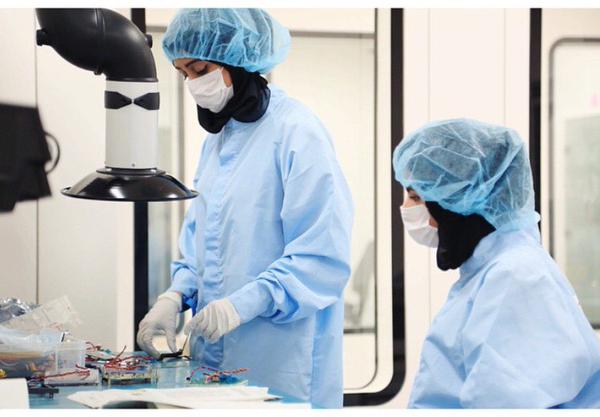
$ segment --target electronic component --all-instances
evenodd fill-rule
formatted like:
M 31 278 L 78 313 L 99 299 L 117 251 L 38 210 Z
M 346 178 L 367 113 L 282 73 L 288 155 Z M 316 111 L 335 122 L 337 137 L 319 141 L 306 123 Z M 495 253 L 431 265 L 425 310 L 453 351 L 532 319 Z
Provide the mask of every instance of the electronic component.
M 238 375 L 247 371 L 247 368 L 242 368 L 235 370 L 219 370 L 204 366 L 194 369 L 186 379 L 190 384 L 211 385 L 215 384 L 230 385 L 237 385 L 235 384 L 245 385 L 248 381 L 239 377 Z
M 117 356 L 110 360 L 97 364 L 102 376 L 103 381 L 107 383 L 109 387 L 113 384 L 133 384 L 156 383 L 158 380 L 158 368 L 155 366 L 156 362 L 151 356 L 139 355 L 122 356 L 125 348 Z
M 115 368 L 105 366 L 102 371 L 102 378 L 107 384 L 109 388 L 114 384 L 120 385 L 133 384 L 147 384 L 156 383 L 158 379 L 158 373 L 157 369 L 150 365 L 138 365 L 131 369 Z
M 87 341 L 88 347 L 86 351 L 86 362 L 85 364 L 87 368 L 97 369 L 100 373 L 102 381 L 107 383 L 109 387 L 113 384 L 135 384 L 154 383 L 158 381 L 158 369 L 156 365 L 156 361 L 151 357 L 146 355 L 133 354 L 128 356 L 123 356 L 126 346 L 120 353 L 114 354 L 110 349 L 104 349 L 100 346 Z

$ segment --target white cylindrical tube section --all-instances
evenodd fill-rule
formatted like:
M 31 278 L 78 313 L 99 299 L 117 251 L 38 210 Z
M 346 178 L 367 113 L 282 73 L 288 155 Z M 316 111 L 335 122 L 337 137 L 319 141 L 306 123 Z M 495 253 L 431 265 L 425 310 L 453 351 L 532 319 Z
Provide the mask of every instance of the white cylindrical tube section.
M 141 169 L 156 168 L 158 164 L 158 110 L 148 110 L 133 103 L 118 109 L 106 109 L 106 152 L 105 166 L 112 168 Z M 148 93 L 158 93 L 158 82 L 134 82 L 112 81 L 107 80 L 106 91 L 112 91 L 117 92 L 133 100 Z

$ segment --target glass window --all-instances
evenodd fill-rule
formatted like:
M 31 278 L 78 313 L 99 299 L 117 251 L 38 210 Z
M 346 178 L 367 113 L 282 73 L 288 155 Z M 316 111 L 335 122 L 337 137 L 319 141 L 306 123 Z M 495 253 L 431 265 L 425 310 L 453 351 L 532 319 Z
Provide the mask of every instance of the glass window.
M 550 125 L 550 174 L 551 252 L 574 287 L 582 307 L 594 327 L 600 327 L 600 251 L 597 240 L 600 235 L 600 165 L 597 157 L 600 153 L 600 69 L 600 39 L 564 39 L 557 42 L 550 52 L 550 98 L 551 102 Z

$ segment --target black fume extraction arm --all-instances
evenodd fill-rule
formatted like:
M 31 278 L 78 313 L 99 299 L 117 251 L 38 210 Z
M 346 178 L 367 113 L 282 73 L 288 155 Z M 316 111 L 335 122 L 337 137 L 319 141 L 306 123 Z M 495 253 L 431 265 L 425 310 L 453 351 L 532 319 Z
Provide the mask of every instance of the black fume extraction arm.
M 158 83 L 154 58 L 151 51 L 152 39 L 140 31 L 130 20 L 118 13 L 107 9 L 35 9 L 40 28 L 36 35 L 38 45 L 49 45 L 65 60 L 78 67 L 106 76 L 106 87 L 104 104 L 106 109 L 106 152 L 105 167 L 90 174 L 73 186 L 62 190 L 63 194 L 73 197 L 102 200 L 123 201 L 163 201 L 193 198 L 198 194 L 188 189 L 176 179 L 158 168 L 158 116 L 159 102 Z
M 156 71 L 154 59 L 150 49 L 151 45 L 151 37 L 143 34 L 131 21 L 120 14 L 110 10 L 102 9 L 36 9 L 38 22 L 43 29 L 37 30 L 37 45 L 50 45 L 67 61 L 83 69 L 93 71 L 96 75 L 105 74 L 108 80 L 127 81 L 138 81 L 157 82 Z

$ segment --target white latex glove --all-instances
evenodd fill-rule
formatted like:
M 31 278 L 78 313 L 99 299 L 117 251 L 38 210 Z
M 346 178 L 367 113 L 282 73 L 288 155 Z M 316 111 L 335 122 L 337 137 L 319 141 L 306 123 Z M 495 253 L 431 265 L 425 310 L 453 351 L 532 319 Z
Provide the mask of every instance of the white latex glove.
M 153 342 L 153 336 L 165 333 L 169 349 L 173 352 L 177 351 L 176 340 L 176 330 L 177 316 L 181 309 L 181 294 L 169 291 L 159 296 L 152 308 L 140 323 L 139 330 L 137 336 L 137 344 L 146 352 L 154 357 L 158 358 L 160 354 L 154 347 Z
M 198 332 L 208 342 L 213 343 L 226 334 L 237 328 L 240 324 L 240 317 L 232 303 L 226 298 L 218 300 L 212 301 L 200 311 L 189 321 L 184 330 L 185 335 L 191 332 Z

